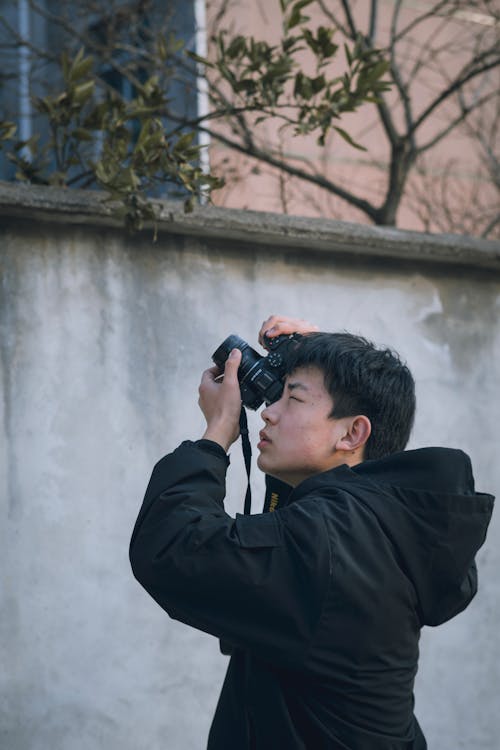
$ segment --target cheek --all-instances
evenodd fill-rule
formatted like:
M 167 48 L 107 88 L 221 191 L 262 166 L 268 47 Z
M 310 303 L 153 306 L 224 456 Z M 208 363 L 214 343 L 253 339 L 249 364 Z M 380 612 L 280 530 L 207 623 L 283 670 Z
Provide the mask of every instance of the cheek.
M 327 457 L 331 454 L 333 447 L 333 439 L 331 431 L 327 426 L 320 425 L 316 422 L 303 432 L 303 449 L 308 455 L 320 458 Z
M 325 450 L 327 444 L 325 439 L 317 430 L 308 425 L 304 425 L 297 428 L 294 432 L 289 435 L 289 444 L 295 448 L 294 452 L 297 457 L 305 459 L 315 458 Z

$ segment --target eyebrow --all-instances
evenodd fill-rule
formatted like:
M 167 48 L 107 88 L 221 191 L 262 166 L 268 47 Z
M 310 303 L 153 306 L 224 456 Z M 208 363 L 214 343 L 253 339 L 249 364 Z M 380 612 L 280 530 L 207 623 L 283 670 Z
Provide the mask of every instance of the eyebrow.
M 307 391 L 309 390 L 307 386 L 299 381 L 295 381 L 297 382 L 287 383 L 287 387 L 289 391 L 297 390 L 298 389 L 302 390 Z

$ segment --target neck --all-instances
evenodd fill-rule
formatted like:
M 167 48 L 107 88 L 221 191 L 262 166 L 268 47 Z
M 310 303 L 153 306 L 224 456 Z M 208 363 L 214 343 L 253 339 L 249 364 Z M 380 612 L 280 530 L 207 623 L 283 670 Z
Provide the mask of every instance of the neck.
M 353 467 L 363 462 L 363 450 L 356 450 L 354 451 L 343 451 L 335 453 L 335 460 L 321 471 L 302 474 L 287 473 L 282 475 L 274 474 L 275 478 L 286 483 L 292 487 L 295 487 L 307 479 L 343 465 L 348 465 L 349 467 Z

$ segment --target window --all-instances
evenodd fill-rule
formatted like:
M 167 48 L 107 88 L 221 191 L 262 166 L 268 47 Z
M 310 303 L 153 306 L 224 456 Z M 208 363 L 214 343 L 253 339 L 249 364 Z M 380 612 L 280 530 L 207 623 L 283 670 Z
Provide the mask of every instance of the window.
M 33 106 L 33 99 L 57 92 L 60 76 L 58 63 L 62 51 L 66 49 L 73 58 L 81 46 L 98 61 L 98 72 L 103 84 L 115 89 L 126 100 L 135 95 L 134 80 L 144 82 L 154 71 L 150 51 L 162 44 L 164 49 L 176 50 L 176 42 L 183 41 L 185 48 L 204 54 L 203 44 L 204 0 L 109 0 L 105 5 L 91 0 L 18 0 L 17 5 L 10 0 L 0 0 L 0 118 L 17 122 L 17 138 L 25 141 L 37 134 L 42 141 L 49 136 L 46 123 Z M 176 56 L 181 65 L 174 66 L 169 56 L 159 72 L 168 86 L 168 105 L 173 119 L 164 118 L 166 131 L 173 126 L 179 116 L 196 117 L 204 98 L 199 92 L 199 82 L 179 49 Z M 15 167 L 0 150 L 0 179 L 14 179 Z M 132 76 L 123 73 L 126 69 L 133 72 Z

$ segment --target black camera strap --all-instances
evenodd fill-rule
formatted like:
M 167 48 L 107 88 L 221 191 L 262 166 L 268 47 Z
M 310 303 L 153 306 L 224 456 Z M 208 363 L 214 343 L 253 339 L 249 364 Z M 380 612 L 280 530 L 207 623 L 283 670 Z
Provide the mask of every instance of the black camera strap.
M 265 498 L 262 512 L 273 512 L 276 508 L 286 505 L 290 494 L 293 488 L 282 481 L 268 475 L 265 476 Z M 242 443 L 242 449 L 248 481 L 244 504 L 244 514 L 248 515 L 251 514 L 251 489 L 250 482 L 251 460 L 252 454 L 246 412 L 244 407 L 242 406 L 239 420 L 240 432 Z
M 242 443 L 242 448 L 247 477 L 248 481 L 244 504 L 244 514 L 249 515 L 251 512 L 251 491 L 250 482 L 251 460 L 252 455 L 251 450 L 246 412 L 244 406 L 242 406 L 239 420 L 240 432 Z
M 293 487 L 276 478 L 266 474 L 265 479 L 265 497 L 263 509 L 262 513 L 273 512 L 277 509 L 285 506 L 288 502 Z
M 245 465 L 248 481 L 244 504 L 244 514 L 248 516 L 251 512 L 251 493 L 250 480 L 251 458 L 251 450 L 246 411 L 242 405 L 239 420 L 240 432 L 242 443 L 242 449 Z M 220 638 L 219 645 L 221 653 L 225 655 L 232 655 L 234 648 L 231 644 Z

